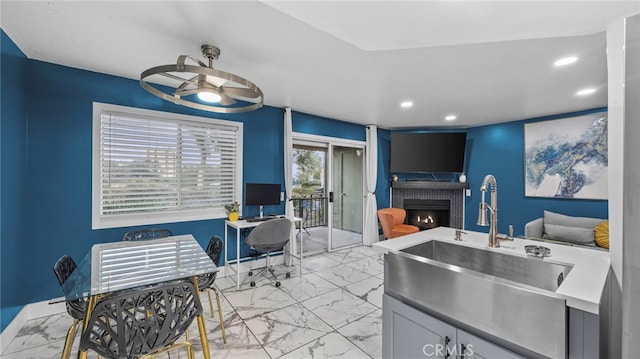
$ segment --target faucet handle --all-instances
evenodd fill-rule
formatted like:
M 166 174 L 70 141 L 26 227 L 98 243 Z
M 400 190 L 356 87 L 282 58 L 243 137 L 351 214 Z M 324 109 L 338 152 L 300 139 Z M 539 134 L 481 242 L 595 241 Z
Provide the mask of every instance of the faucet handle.
M 458 241 L 462 241 L 461 235 L 464 234 L 466 234 L 466 232 L 465 232 L 460 229 L 456 229 L 455 231 L 455 235 L 454 240 Z

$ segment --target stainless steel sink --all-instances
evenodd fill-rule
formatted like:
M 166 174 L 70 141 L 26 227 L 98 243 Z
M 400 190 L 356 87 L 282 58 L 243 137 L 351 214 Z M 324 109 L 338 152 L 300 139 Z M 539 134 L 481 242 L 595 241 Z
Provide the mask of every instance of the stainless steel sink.
M 503 253 L 498 250 L 486 250 L 446 242 L 430 241 L 396 252 L 385 255 L 385 293 L 416 304 L 433 314 L 469 330 L 474 330 L 500 342 L 506 342 L 517 350 L 529 351 L 553 358 L 565 358 L 567 351 L 567 311 L 565 299 L 554 293 L 570 272 L 571 266 L 540 259 Z
M 572 266 L 545 260 L 534 259 L 523 256 L 510 255 L 493 250 L 486 250 L 438 241 L 429 241 L 401 251 L 403 252 L 457 266 L 523 284 L 550 291 L 555 292 L 571 270 Z

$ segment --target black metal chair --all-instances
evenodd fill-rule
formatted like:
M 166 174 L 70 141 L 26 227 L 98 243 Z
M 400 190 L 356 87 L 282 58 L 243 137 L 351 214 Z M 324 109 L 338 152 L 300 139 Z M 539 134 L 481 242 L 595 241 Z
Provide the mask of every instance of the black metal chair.
M 170 229 L 143 229 L 141 230 L 135 230 L 127 232 L 123 237 L 122 241 L 129 241 L 148 240 L 152 239 L 168 237 L 174 235 Z
M 201 292 L 207 292 L 210 306 L 211 314 L 212 318 L 214 315 L 213 303 L 211 295 L 211 290 L 215 293 L 221 329 L 224 343 L 226 344 L 227 342 L 223 316 L 219 294 L 217 289 L 213 285 L 216 278 L 217 272 L 210 273 L 201 275 L 197 277 L 198 287 Z M 206 252 L 216 266 L 218 266 L 224 246 L 223 240 L 215 234 L 210 240 L 206 249 Z
M 71 348 L 74 340 L 78 325 L 84 320 L 87 302 L 87 299 L 77 299 L 75 300 L 67 300 L 65 304 L 68 314 L 73 318 L 73 322 L 68 331 L 63 349 L 62 359 L 66 359 L 70 358 Z M 65 283 L 77 266 L 73 259 L 69 255 L 64 255 L 57 260 L 53 268 L 55 274 L 61 286 Z
M 275 286 L 279 287 L 281 283 L 278 280 L 270 263 L 270 253 L 277 251 L 282 251 L 285 245 L 289 242 L 291 233 L 292 223 L 288 218 L 278 218 L 265 221 L 253 229 L 250 234 L 246 237 L 245 242 L 253 249 L 261 253 L 266 253 L 266 266 L 254 275 L 253 271 L 249 271 L 249 276 L 253 278 L 250 284 L 253 288 L 255 285 L 255 276 L 267 273 L 271 274 L 276 281 Z M 286 272 L 286 277 L 290 278 L 290 273 Z
M 193 358 L 193 347 L 188 340 L 176 343 L 179 338 L 184 335 L 195 318 L 203 312 L 198 294 L 193 284 L 185 280 L 165 283 L 128 290 L 110 295 L 99 301 L 92 311 L 87 328 L 81 337 L 79 351 L 86 351 L 90 349 L 107 358 L 139 358 L 148 357 L 186 346 L 189 358 Z

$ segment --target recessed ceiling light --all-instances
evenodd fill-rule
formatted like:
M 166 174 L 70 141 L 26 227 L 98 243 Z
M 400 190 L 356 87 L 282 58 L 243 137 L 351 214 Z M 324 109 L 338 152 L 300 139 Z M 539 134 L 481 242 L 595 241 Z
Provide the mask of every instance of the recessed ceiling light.
M 401 102 L 400 106 L 403 108 L 409 108 L 413 106 L 413 102 L 411 101 L 405 101 Z
M 571 57 L 567 57 L 559 59 L 558 60 L 554 62 L 554 66 L 563 66 L 571 64 L 577 61 L 578 57 L 572 56 Z
M 457 116 L 455 115 L 448 115 L 443 118 L 447 121 L 452 121 L 457 119 Z
M 596 89 L 594 88 L 587 88 L 585 89 L 580 90 L 575 94 L 578 96 L 583 96 L 592 94 L 596 92 Z

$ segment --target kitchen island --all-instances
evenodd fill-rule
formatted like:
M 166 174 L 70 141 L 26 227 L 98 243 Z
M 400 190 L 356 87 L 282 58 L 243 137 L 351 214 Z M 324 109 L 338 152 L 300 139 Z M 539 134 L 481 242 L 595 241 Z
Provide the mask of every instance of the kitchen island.
M 600 352 L 606 347 L 606 343 L 600 343 L 601 331 L 606 330 L 607 310 L 603 310 L 607 304 L 605 293 L 610 267 L 608 252 L 516 238 L 514 241 L 501 241 L 501 248 L 488 248 L 488 234 L 468 231 L 462 237 L 462 241 L 454 241 L 455 229 L 440 227 L 429 230 L 374 244 L 374 249 L 385 255 L 385 291 L 383 311 L 383 351 L 385 357 L 400 357 L 399 352 L 393 349 L 413 350 L 411 345 L 392 332 L 399 330 L 408 330 L 416 334 L 421 327 L 427 331 L 419 336 L 424 344 L 416 343 L 417 347 L 424 349 L 426 345 L 446 347 L 450 355 L 460 355 L 461 347 L 457 343 L 461 337 L 466 339 L 470 335 L 497 345 L 499 350 L 505 349 L 517 355 L 528 357 L 564 357 L 579 358 L 598 357 Z M 561 335 L 553 338 L 557 342 L 552 350 L 546 351 L 546 343 L 529 343 L 503 340 L 510 335 L 496 335 L 500 330 L 493 332 L 492 319 L 482 322 L 481 329 L 468 325 L 472 322 L 457 315 L 469 309 L 467 305 L 448 312 L 421 300 L 400 294 L 394 289 L 400 281 L 404 281 L 408 272 L 400 274 L 397 266 L 389 265 L 397 254 L 430 241 L 437 241 L 453 245 L 466 247 L 472 253 L 478 250 L 489 251 L 501 256 L 506 255 L 525 258 L 519 261 L 540 261 L 566 264 L 571 270 L 564 278 L 559 278 L 557 289 L 542 291 L 543 297 L 562 301 L 563 312 L 553 312 L 560 326 L 556 329 Z M 465 293 L 458 288 L 451 288 L 452 292 L 432 278 L 426 276 L 401 285 L 412 287 L 418 287 L 430 297 L 447 296 L 453 304 L 456 298 L 460 303 L 475 304 L 472 298 L 492 295 L 486 289 L 475 293 Z M 453 331 L 449 334 L 426 339 L 433 330 L 433 325 L 424 325 L 416 320 L 418 313 L 423 314 L 440 324 L 446 324 L 465 331 Z M 524 251 L 527 245 L 542 245 L 551 249 L 551 256 L 543 258 L 528 258 Z M 506 303 L 517 310 L 526 311 L 531 308 L 516 308 L 521 297 L 508 295 L 513 298 L 496 298 L 496 303 Z M 510 290 L 517 286 L 502 278 L 495 278 L 497 284 Z M 469 270 L 446 264 L 446 271 L 440 273 L 461 273 Z M 515 331 L 526 327 L 528 323 L 519 323 L 508 330 Z M 525 293 L 535 292 L 535 288 L 515 288 Z M 495 327 L 499 329 L 503 318 L 496 318 Z M 428 259 L 421 259 L 414 264 L 419 267 L 421 262 L 434 262 Z M 401 323 L 399 319 L 408 317 L 409 323 Z M 494 278 L 482 273 L 482 280 Z M 438 288 L 436 294 L 429 291 L 429 287 Z M 499 308 L 493 308 L 496 316 L 501 314 Z M 400 310 L 397 305 L 406 306 L 407 311 Z M 538 332 L 546 333 L 545 328 L 539 328 Z M 464 280 L 473 280 L 472 276 L 466 276 Z M 406 271 L 408 267 L 400 267 L 401 271 Z M 505 316 L 510 312 L 505 308 Z M 424 350 L 420 355 L 425 356 Z

